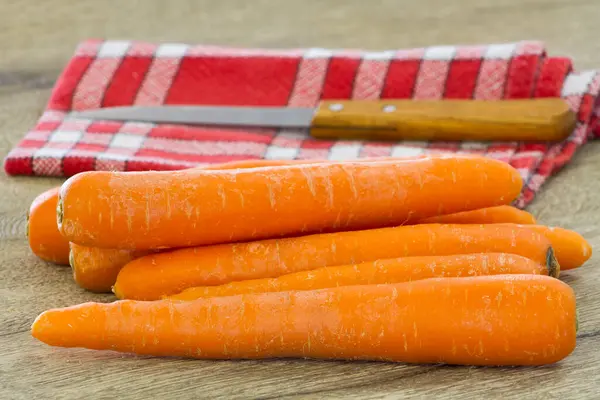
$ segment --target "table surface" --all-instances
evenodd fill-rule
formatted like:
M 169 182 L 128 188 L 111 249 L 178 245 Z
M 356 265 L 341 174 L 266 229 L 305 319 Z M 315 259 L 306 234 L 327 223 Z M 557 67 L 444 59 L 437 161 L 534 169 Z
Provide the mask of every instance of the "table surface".
M 86 293 L 73 283 L 69 269 L 43 263 L 31 254 L 26 244 L 26 208 L 38 193 L 62 182 L 58 179 L 0 176 L 0 350 L 0 398 L 150 398 L 154 396 L 209 398 L 382 398 L 386 397 L 467 398 L 596 398 L 600 388 L 600 271 L 596 256 L 582 268 L 563 276 L 576 290 L 581 323 L 576 351 L 559 364 L 541 368 L 494 369 L 371 363 L 320 362 L 302 360 L 250 362 L 184 360 L 134 357 L 108 352 L 52 348 L 34 340 L 28 331 L 33 320 L 43 310 L 89 301 L 110 301 L 111 296 Z M 0 154 L 2 158 L 41 114 L 53 83 L 79 41 L 89 38 L 133 39 L 157 41 L 177 41 L 231 45 L 277 47 L 293 46 L 346 47 L 379 49 L 448 44 L 481 44 L 533 39 L 545 40 L 551 54 L 572 56 L 577 69 L 600 67 L 600 45 L 596 30 L 600 9 L 596 0 L 478 0 L 360 1 L 330 2 L 315 0 L 278 1 L 173 1 L 55 0 L 49 3 L 30 0 L 2 0 L 0 16 Z M 595 246 L 600 244 L 599 210 L 600 172 L 600 143 L 590 143 L 580 150 L 571 164 L 549 182 L 529 209 L 542 223 L 576 229 Z

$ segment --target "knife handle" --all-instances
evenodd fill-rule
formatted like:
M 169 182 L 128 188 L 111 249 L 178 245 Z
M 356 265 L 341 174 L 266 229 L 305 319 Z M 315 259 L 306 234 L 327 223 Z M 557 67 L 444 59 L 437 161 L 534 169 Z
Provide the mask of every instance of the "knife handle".
M 355 100 L 323 101 L 318 107 L 312 120 L 310 132 L 313 137 L 327 139 L 389 140 L 474 141 L 558 141 L 567 137 L 574 129 L 576 122 L 576 116 L 565 101 L 559 98 L 544 98 L 540 99 L 496 100 Z

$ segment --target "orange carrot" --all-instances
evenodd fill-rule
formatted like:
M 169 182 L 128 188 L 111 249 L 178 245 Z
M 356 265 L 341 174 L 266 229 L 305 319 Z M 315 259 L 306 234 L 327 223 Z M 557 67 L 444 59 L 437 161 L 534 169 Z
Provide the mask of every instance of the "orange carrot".
M 291 165 L 303 165 L 329 163 L 334 162 L 326 159 L 303 159 L 293 160 L 271 159 L 250 159 L 248 160 L 230 161 L 225 163 L 205 165 L 201 167 L 193 168 L 191 169 L 212 170 L 222 170 L 243 169 L 254 168 L 273 167 Z M 393 157 L 389 156 L 375 157 L 367 157 L 354 160 L 352 162 L 374 162 L 389 161 L 408 160 L 425 158 L 428 156 L 422 155 L 415 155 L 417 156 Z
M 243 241 L 327 231 L 363 229 L 401 224 L 427 217 L 510 203 L 521 191 L 522 181 L 518 171 L 506 163 L 483 157 L 440 157 L 398 161 L 362 163 L 351 162 L 213 171 L 192 170 L 169 172 L 116 172 L 98 171 L 81 173 L 71 178 L 61 187 L 59 205 L 59 230 L 71 241 L 79 244 L 108 248 L 159 249 Z
M 476 210 L 462 212 L 453 214 L 443 215 L 427 218 L 418 222 L 423 223 L 466 224 L 479 224 L 500 223 L 533 224 L 537 223 L 534 216 L 528 212 L 509 205 L 503 205 L 494 207 L 484 208 Z
M 418 224 L 410 226 L 321 234 L 290 238 L 265 240 L 253 242 L 184 248 L 138 258 L 125 265 L 119 274 L 113 289 L 118 298 L 145 300 L 155 300 L 164 295 L 176 294 L 190 287 L 219 285 L 235 281 L 276 277 L 291 273 L 325 267 L 360 263 L 379 259 L 414 256 L 435 256 L 474 253 L 500 252 L 520 255 L 544 265 L 549 264 L 554 265 L 554 257 L 548 262 L 548 251 L 551 247 L 551 241 L 541 233 L 523 226 L 505 224 L 469 225 Z
M 56 220 L 56 212 L 59 189 L 59 187 L 55 187 L 44 192 L 35 198 L 30 207 L 28 213 L 27 233 L 29 245 L 33 253 L 37 256 L 46 261 L 58 264 L 65 265 L 69 265 L 69 242 L 59 232 Z
M 217 297 L 241 294 L 298 290 L 311 290 L 343 286 L 374 284 L 389 284 L 438 277 L 455 277 L 510 274 L 533 274 L 557 276 L 558 272 L 555 268 L 550 252 L 549 257 L 550 265 L 543 265 L 519 255 L 500 253 L 485 253 L 438 256 L 409 257 L 380 260 L 351 265 L 326 267 L 284 275 L 276 278 L 240 281 L 218 286 L 209 286 L 189 288 L 176 295 L 168 297 L 174 300 L 183 300 L 188 301 L 200 298 Z
M 557 261 L 560 266 L 561 270 L 567 270 L 577 268 L 584 264 L 592 255 L 592 247 L 580 234 L 574 231 L 562 228 L 545 226 L 546 225 L 523 225 L 523 226 L 543 234 L 550 240 Z M 514 226 L 514 224 L 507 224 L 510 226 Z
M 458 278 L 435 278 L 395 284 L 350 286 L 317 290 L 250 294 L 176 302 L 169 300 L 146 302 L 128 300 L 109 303 L 89 303 L 43 312 L 33 323 L 31 335 L 49 345 L 115 351 L 157 356 L 173 356 L 208 359 L 314 358 L 321 359 L 368 360 L 415 363 L 440 363 L 466 365 L 540 365 L 558 362 L 569 355 L 576 346 L 576 299 L 573 291 L 565 282 L 543 275 L 496 275 Z
M 107 249 L 95 247 L 82 246 L 74 243 L 70 243 L 70 249 L 69 262 L 73 271 L 73 276 L 76 283 L 81 287 L 87 290 L 98 293 L 110 293 L 115 282 L 119 272 L 124 265 L 136 258 L 149 254 L 149 251 L 140 251 L 124 249 Z M 221 169 L 249 168 L 266 166 L 285 165 L 292 163 L 299 163 L 299 161 L 291 160 L 244 160 L 198 167 L 206 170 Z M 54 197 L 54 206 L 52 216 L 52 222 L 56 226 L 56 205 L 58 201 L 58 189 Z M 313 161 L 316 163 L 321 161 Z
M 37 256 L 48 261 L 65 265 L 69 264 L 74 267 L 69 258 L 69 242 L 60 234 L 56 221 L 56 206 L 58 202 L 58 194 L 60 187 L 55 187 L 41 194 L 33 201 L 28 217 L 28 235 L 31 249 Z M 506 223 L 535 224 L 535 219 L 531 214 L 511 206 L 498 206 L 428 218 L 417 223 Z M 218 165 L 221 169 L 250 168 L 264 166 L 272 166 L 299 163 L 299 160 L 259 160 L 257 161 L 239 161 L 211 166 L 201 167 L 207 169 L 215 169 Z M 103 254 L 99 248 L 92 249 L 86 246 L 80 246 L 87 249 L 87 257 L 93 257 L 87 260 L 92 263 L 101 264 L 114 257 L 131 258 L 125 256 L 126 250 L 106 249 L 107 254 Z M 88 289 L 103 292 L 111 289 L 103 283 L 98 289 Z M 86 288 L 87 284 L 82 281 L 80 286 Z
M 56 211 L 59 197 L 60 187 L 55 187 L 46 191 L 41 194 L 32 202 L 28 214 L 28 238 L 30 247 L 37 256 L 47 261 L 59 264 L 69 265 L 69 241 L 58 231 Z M 242 160 L 199 167 L 199 169 L 210 170 L 246 168 L 306 163 L 306 164 L 324 162 L 323 160 Z M 116 254 L 111 249 L 106 257 Z M 98 250 L 94 254 L 99 254 Z
M 82 246 L 72 243 L 70 245 L 70 264 L 73 271 L 73 276 L 76 283 L 81 287 L 87 290 L 98 293 L 110 293 L 115 282 L 118 274 L 122 267 L 136 258 L 149 254 L 149 251 L 122 250 L 120 249 L 104 249 L 93 247 Z
M 69 265 L 69 241 L 58 231 L 56 212 L 60 187 L 55 187 L 41 194 L 34 200 L 28 214 L 28 234 L 30 246 L 34 254 L 47 261 L 65 265 Z M 213 164 L 199 167 L 196 169 L 211 170 L 249 168 L 301 164 L 311 164 L 329 162 L 325 160 L 264 160 L 245 160 L 228 162 L 220 164 Z M 98 257 L 98 260 L 88 259 L 92 264 L 102 264 L 113 258 L 119 253 L 121 258 L 126 252 L 107 249 L 107 254 L 103 255 L 101 250 L 88 250 L 88 257 Z M 390 157 L 366 158 L 359 160 L 366 162 L 399 159 Z M 82 282 L 84 287 L 89 284 L 89 279 L 95 279 L 89 274 L 87 283 Z M 99 287 L 107 288 L 104 284 Z M 88 273 L 94 270 L 89 268 Z M 106 279 L 99 276 L 98 279 Z
M 551 227 L 540 225 L 528 226 L 546 235 L 550 239 L 557 260 L 563 270 L 573 269 L 582 266 L 592 255 L 592 247 L 580 234 L 574 231 L 557 227 Z

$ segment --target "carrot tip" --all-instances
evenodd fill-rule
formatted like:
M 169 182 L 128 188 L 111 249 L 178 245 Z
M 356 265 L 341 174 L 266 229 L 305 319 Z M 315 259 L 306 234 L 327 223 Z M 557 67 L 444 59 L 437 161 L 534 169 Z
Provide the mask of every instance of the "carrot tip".
M 548 275 L 555 278 L 558 278 L 560 274 L 560 265 L 555 255 L 554 251 L 552 247 L 549 247 L 547 251 L 546 258 L 546 266 L 548 271 Z
M 41 338 L 41 332 L 43 329 L 42 324 L 43 326 L 43 322 L 42 322 L 45 317 L 45 313 L 41 313 L 36 317 L 31 326 L 31 335 L 35 338 L 43 342 L 45 341 Z

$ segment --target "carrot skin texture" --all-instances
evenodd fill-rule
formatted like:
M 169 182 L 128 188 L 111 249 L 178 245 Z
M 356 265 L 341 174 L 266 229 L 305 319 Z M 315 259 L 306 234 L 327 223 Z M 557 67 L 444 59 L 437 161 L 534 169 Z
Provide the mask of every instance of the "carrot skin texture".
M 28 212 L 28 222 L 27 233 L 30 247 L 33 253 L 46 261 L 62 265 L 69 265 L 69 241 L 59 232 L 56 219 L 56 208 L 58 203 L 60 187 L 54 187 L 40 194 L 32 203 Z M 331 162 L 327 160 L 261 160 L 245 160 L 228 162 L 220 164 L 213 164 L 195 168 L 202 170 L 222 170 L 248 168 L 254 168 L 302 164 L 314 164 Z M 364 162 L 372 162 L 398 160 L 402 159 L 423 158 L 423 156 L 401 158 L 387 157 L 364 158 L 357 161 Z
M 541 275 L 496 275 L 458 278 L 434 278 L 396 284 L 349 286 L 317 290 L 250 294 L 179 302 L 168 300 L 141 302 L 129 300 L 107 303 L 89 303 L 44 312 L 33 322 L 32 335 L 44 343 L 55 346 L 108 350 L 156 356 L 175 356 L 204 359 L 310 358 L 321 359 L 373 360 L 414 363 L 437 363 L 492 366 L 507 365 L 541 365 L 555 363 L 567 357 L 576 346 L 576 316 L 574 291 L 559 279 Z
M 544 234 L 520 225 L 500 224 L 478 225 L 420 224 L 400 227 L 312 235 L 300 237 L 186 248 L 158 253 L 138 258 L 127 264 L 120 271 L 113 289 L 117 297 L 122 299 L 151 300 L 178 293 L 190 287 L 220 285 L 235 281 L 265 278 L 272 278 L 291 273 L 330 266 L 353 264 L 389 258 L 421 256 L 437 256 L 459 254 L 500 252 L 520 255 L 544 265 L 555 264 L 553 256 L 549 263 L 548 258 L 551 242 Z
M 103 249 L 95 247 L 87 247 L 71 243 L 70 258 L 70 264 L 73 271 L 73 276 L 76 283 L 81 287 L 87 290 L 97 293 L 108 293 L 112 292 L 112 286 L 115 284 L 117 276 L 122 267 L 136 258 L 149 254 L 147 251 L 140 251 L 117 249 Z
M 56 224 L 56 208 L 60 186 L 44 192 L 35 200 L 29 213 L 28 230 L 28 236 L 31 248 L 39 257 L 48 261 L 64 265 L 70 264 L 73 269 L 74 265 L 70 261 L 68 249 L 69 243 L 60 233 Z M 499 206 L 428 218 L 418 223 L 503 223 L 536 224 L 535 218 L 530 214 L 511 206 Z M 104 267 L 114 271 L 116 264 L 126 264 L 118 262 L 116 258 L 125 260 L 131 258 L 126 256 L 127 250 L 120 250 L 106 249 L 106 255 L 100 250 L 85 246 L 80 246 L 76 254 L 87 247 L 88 257 L 93 257 L 87 262 L 98 263 L 110 263 Z M 262 162 L 253 161 L 240 161 L 203 167 L 208 170 L 217 169 L 251 168 L 256 167 L 286 165 L 293 162 L 299 164 L 301 160 L 258 160 Z M 89 290 L 97 292 L 110 292 L 106 278 L 98 277 L 100 281 L 96 284 L 81 275 L 80 286 Z M 307 160 L 306 163 L 317 163 L 318 161 Z M 111 263 L 109 259 L 115 259 Z M 114 285 L 114 280 L 110 285 Z
M 509 205 L 500 205 L 502 206 L 491 207 L 457 213 L 453 214 L 443 215 L 427 218 L 418 223 L 433 223 L 456 224 L 479 224 L 502 223 L 529 224 L 535 224 L 536 220 L 534 216 L 528 212 Z
M 64 265 L 70 264 L 68 250 L 69 242 L 60 233 L 56 224 L 56 205 L 58 201 L 58 192 L 61 187 L 56 187 L 40 195 L 32 205 L 34 211 L 29 211 L 28 234 L 31 250 L 42 259 Z M 498 206 L 428 218 L 417 223 L 503 223 L 536 224 L 535 218 L 531 214 L 511 206 Z M 207 170 L 220 169 L 251 168 L 270 166 L 301 164 L 300 160 L 252 160 L 250 161 L 239 161 L 202 167 Z M 97 256 L 105 258 L 112 257 L 116 254 L 123 254 L 124 250 L 115 251 L 107 248 L 107 255 L 102 255 L 100 251 L 95 251 Z M 313 160 L 302 161 L 308 164 L 321 162 Z M 84 289 L 86 284 L 82 282 Z
M 592 256 L 592 246 L 580 234 L 574 231 L 558 227 L 551 227 L 540 225 L 536 225 L 531 227 L 545 234 L 551 241 L 557 260 L 560 265 L 562 270 L 568 270 L 580 267 Z
M 62 265 L 70 265 L 70 243 L 58 230 L 56 211 L 59 198 L 60 186 L 48 190 L 40 194 L 32 203 L 28 212 L 28 238 L 30 247 L 37 256 L 47 261 Z M 214 164 L 200 167 L 196 169 L 213 170 L 247 168 L 301 164 L 309 164 L 327 162 L 323 160 L 241 160 L 218 164 Z M 113 257 L 118 253 L 109 248 L 107 255 L 103 255 L 98 251 L 94 251 L 97 256 L 105 258 Z M 378 160 L 378 158 L 367 159 L 364 161 Z
M 126 264 L 134 259 L 153 252 L 144 250 L 110 249 L 82 246 L 71 242 L 70 247 L 69 263 L 72 269 L 75 282 L 84 289 L 97 293 L 110 293 L 120 270 Z M 198 169 L 212 170 L 244 168 L 256 168 L 268 166 L 275 166 L 299 164 L 315 164 L 327 161 L 319 160 L 244 160 L 199 167 Z M 365 162 L 381 160 L 377 158 L 364 158 Z M 58 190 L 54 196 L 55 205 L 58 201 Z M 53 217 L 51 222 L 55 223 L 57 218 Z
M 30 247 L 34 254 L 47 261 L 62 265 L 70 265 L 70 245 L 68 240 L 59 232 L 56 213 L 59 196 L 60 186 L 50 189 L 40 194 L 32 203 L 28 212 L 28 219 L 27 234 Z M 227 163 L 210 165 L 201 167 L 199 169 L 211 170 L 245 168 L 284 165 L 303 162 L 308 163 L 317 163 L 323 161 L 317 160 L 309 160 L 305 161 L 295 160 L 243 160 Z M 104 258 L 111 257 L 117 253 L 109 249 L 109 254 L 105 255 Z
M 35 255 L 46 261 L 61 265 L 69 265 L 69 241 L 59 232 L 56 220 L 56 211 L 58 200 L 59 186 L 45 191 L 36 197 L 30 206 L 28 211 L 27 234 L 30 248 Z
M 60 187 L 55 187 L 42 193 L 33 201 L 28 214 L 28 238 L 31 249 L 37 256 L 47 261 L 63 265 L 70 265 L 70 249 L 69 242 L 58 230 L 56 211 L 59 198 Z M 208 165 L 196 168 L 202 170 L 221 170 L 247 168 L 253 168 L 301 164 L 313 164 L 330 162 L 326 160 L 261 160 L 244 160 Z M 98 250 L 92 252 L 99 260 L 89 259 L 88 261 L 94 263 L 103 263 L 119 254 L 124 258 L 124 252 L 111 249 L 107 249 L 107 255 Z M 367 162 L 398 159 L 390 157 L 361 158 L 361 162 Z M 92 275 L 87 275 L 81 282 L 83 287 L 94 284 Z M 105 289 L 107 284 L 102 284 L 96 291 Z M 100 276 L 96 279 L 103 280 L 107 278 Z
M 292 165 L 304 165 L 328 163 L 332 163 L 333 161 L 325 159 L 288 160 L 278 159 L 250 159 L 248 160 L 230 161 L 225 163 L 205 165 L 205 166 L 194 168 L 191 169 L 210 170 L 225 170 L 238 169 L 257 168 Z M 352 160 L 355 162 L 370 162 L 395 161 L 425 158 L 425 155 L 415 155 L 417 156 L 395 157 L 388 156 L 374 157 L 368 157 Z
M 72 243 L 109 248 L 153 249 L 198 246 L 322 232 L 362 229 L 403 224 L 433 216 L 510 203 L 521 192 L 522 180 L 517 170 L 504 162 L 482 157 L 440 157 L 397 161 L 358 163 L 350 162 L 214 171 L 191 170 L 170 172 L 111 172 L 101 171 L 85 172 L 70 178 L 61 188 L 59 229 Z
M 524 257 L 512 254 L 500 253 L 481 253 L 439 256 L 410 257 L 380 260 L 352 265 L 326 267 L 284 275 L 276 278 L 240 281 L 218 286 L 210 286 L 189 288 L 178 294 L 167 297 L 173 300 L 191 301 L 200 298 L 217 297 L 251 293 L 275 292 L 297 290 L 314 290 L 342 286 L 384 284 L 390 284 L 439 277 L 459 277 L 489 275 L 524 274 L 548 275 L 549 271 L 548 267 Z

